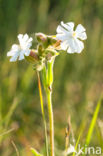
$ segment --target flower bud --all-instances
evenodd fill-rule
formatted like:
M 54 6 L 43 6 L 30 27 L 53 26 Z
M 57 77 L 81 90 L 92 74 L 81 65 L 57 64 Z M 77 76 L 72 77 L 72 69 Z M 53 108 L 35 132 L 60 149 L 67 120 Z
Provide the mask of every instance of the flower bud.
M 25 59 L 30 63 L 34 64 L 39 61 L 39 57 L 38 56 L 37 51 L 32 50 L 31 49 L 30 54 L 29 56 L 25 56 Z
M 43 59 L 37 63 L 33 65 L 33 69 L 39 71 L 41 71 L 43 68 L 45 64 L 44 63 L 44 59 Z
M 39 42 L 43 45 L 44 48 L 48 48 L 47 47 L 52 45 L 56 43 L 57 41 L 56 37 L 54 36 L 46 35 L 42 33 L 37 33 L 35 34 L 38 41 Z
M 57 56 L 58 54 L 58 52 L 54 49 L 53 48 L 52 46 L 48 48 L 45 50 L 46 59 L 49 60 L 53 59 L 51 58 Z
M 49 45 L 52 45 L 56 43 L 57 41 L 57 39 L 53 36 L 47 36 L 47 40 Z
M 41 57 L 42 55 L 44 50 L 42 45 L 40 44 L 39 43 L 37 50 L 38 48 L 38 52 Z
M 41 33 L 37 33 L 35 34 L 38 41 L 38 42 L 42 42 L 42 43 L 46 42 L 47 38 L 47 36 L 45 34 Z

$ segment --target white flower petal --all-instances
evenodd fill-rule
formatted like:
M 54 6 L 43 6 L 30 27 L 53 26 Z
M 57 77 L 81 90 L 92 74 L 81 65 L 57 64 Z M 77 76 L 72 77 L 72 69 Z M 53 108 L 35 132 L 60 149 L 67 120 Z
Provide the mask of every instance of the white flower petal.
M 32 42 L 33 38 L 31 36 L 28 40 L 28 42 Z
M 81 53 L 82 49 L 83 51 L 84 46 L 83 42 L 77 39 L 71 39 L 73 40 L 69 41 L 69 47 L 67 51 L 69 53 Z
M 82 40 L 86 40 L 87 38 L 86 32 L 81 33 L 77 34 L 77 38 L 81 39 Z
M 19 42 L 21 42 L 22 38 L 23 38 L 23 34 L 19 34 L 18 37 Z
M 67 50 L 68 49 L 68 45 L 67 41 L 65 41 L 61 43 L 61 47 L 63 50 Z
M 27 56 L 29 56 L 30 52 L 30 49 L 28 48 L 30 48 L 32 44 L 32 40 L 34 40 L 30 37 L 29 39 L 29 37 L 26 33 L 25 35 L 19 34 L 18 37 L 18 39 L 20 43 L 20 45 L 18 45 L 14 44 L 11 49 L 7 54 L 7 56 L 12 56 L 10 60 L 11 62 L 15 62 L 17 59 L 22 60 L 24 59 L 24 55 Z
M 77 50 L 77 53 L 81 53 L 84 48 L 84 43 L 81 41 L 77 39 L 76 41 L 77 43 L 77 48 L 78 46 Z
M 14 56 L 16 52 L 17 51 L 10 50 L 12 51 L 8 51 L 7 54 L 7 56 Z
M 26 42 L 29 38 L 29 37 L 26 33 L 23 37 L 23 40 Z
M 63 22 L 61 22 L 61 27 L 60 24 L 57 28 L 57 33 L 56 38 L 59 40 L 61 40 L 61 49 L 66 50 L 67 50 L 68 53 L 79 53 L 83 50 L 84 46 L 84 43 L 79 40 L 83 40 L 87 39 L 87 36 L 85 30 L 86 30 L 80 23 L 77 27 L 75 32 L 73 29 L 74 27 L 74 23 L 72 22 L 66 23 L 66 24 Z
M 22 34 L 19 34 L 18 37 L 19 42 L 21 47 L 23 48 L 24 47 L 24 43 L 23 36 Z
M 70 47 L 67 49 L 67 53 L 72 53 L 70 54 L 75 53 L 75 50 Z
M 69 35 L 67 31 L 67 35 L 65 34 L 57 34 L 56 37 L 57 39 L 62 41 L 67 40 Z
M 19 46 L 17 44 L 13 44 L 11 50 L 15 51 L 19 50 Z
M 81 33 L 87 30 L 80 24 L 76 27 L 75 33 L 76 32 L 77 33 Z
M 64 23 L 62 20 L 61 24 L 63 27 L 69 31 L 73 31 L 74 25 L 74 23 L 73 22 L 69 22 L 65 24 Z
M 31 38 L 29 38 L 29 37 L 26 33 L 23 37 L 22 34 L 21 34 L 19 35 L 18 36 L 18 40 L 19 38 L 20 45 L 22 49 L 26 49 L 31 47 L 32 43 L 31 43 L 33 39 Z
M 80 53 L 82 53 L 80 52 L 84 49 L 84 45 L 83 42 L 77 39 L 75 39 L 74 42 L 75 48 L 75 52 Z
M 32 43 L 30 41 L 28 44 L 27 42 L 23 48 L 25 51 L 25 49 L 29 49 L 32 45 Z
M 67 51 L 69 53 L 74 53 L 75 51 L 76 46 L 75 48 L 74 38 L 72 37 L 70 38 L 68 38 L 68 43 L 69 47 Z
M 11 57 L 10 62 L 14 62 L 17 61 L 19 54 L 20 53 L 16 53 L 15 55 Z
M 71 29 L 72 32 L 74 28 L 74 22 L 67 22 L 69 23 L 66 23 Z M 68 27 L 68 29 L 69 29 L 69 28 Z
M 67 29 L 66 31 L 62 26 L 59 25 L 56 30 L 57 33 L 67 33 Z
M 26 55 L 24 56 L 29 56 L 31 50 L 30 49 L 26 49 L 24 54 Z
M 24 54 L 21 52 L 19 56 L 19 60 L 23 60 L 24 58 Z

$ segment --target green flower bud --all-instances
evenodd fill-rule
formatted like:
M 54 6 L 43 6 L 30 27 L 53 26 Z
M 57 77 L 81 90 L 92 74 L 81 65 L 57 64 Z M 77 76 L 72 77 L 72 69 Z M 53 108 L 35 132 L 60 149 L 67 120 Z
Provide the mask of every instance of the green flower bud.
M 44 51 L 43 46 L 40 44 L 39 43 L 37 50 L 38 48 L 38 53 L 41 57 Z
M 45 34 L 41 33 L 36 33 L 35 35 L 37 39 L 37 41 L 42 43 L 46 42 L 47 38 L 47 36 Z
M 39 71 L 41 71 L 43 68 L 45 64 L 43 62 L 39 62 L 39 63 L 33 65 L 33 69 Z
M 33 69 L 39 71 L 40 71 L 44 68 L 45 62 L 45 58 L 44 57 L 40 57 L 39 61 L 33 65 Z
M 47 60 L 51 60 L 53 56 L 54 57 L 58 55 L 60 54 L 55 50 L 53 46 L 48 47 L 45 51 L 45 56 Z
M 25 59 L 30 63 L 34 64 L 38 62 L 39 60 L 38 54 L 37 51 L 33 50 L 32 51 L 31 49 L 30 54 L 29 56 L 25 56 Z
M 48 48 L 47 47 L 52 45 L 56 43 L 57 41 L 57 40 L 55 36 L 44 35 L 46 34 L 41 33 L 37 33 L 35 34 L 38 41 L 39 42 L 43 45 L 44 48 Z

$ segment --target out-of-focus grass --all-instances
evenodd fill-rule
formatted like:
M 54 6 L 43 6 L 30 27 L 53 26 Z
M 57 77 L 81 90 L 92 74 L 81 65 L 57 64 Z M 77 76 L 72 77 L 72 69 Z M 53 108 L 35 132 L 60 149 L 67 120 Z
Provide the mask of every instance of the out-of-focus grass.
M 0 144 L 0 156 L 15 156 L 16 154 L 15 150 L 12 145 L 11 141 L 13 140 L 22 156 L 26 155 L 31 156 L 30 147 L 34 147 L 42 153 L 44 150 L 44 135 L 41 111 L 40 108 L 39 96 L 37 84 L 37 79 L 36 74 L 32 71 L 32 66 L 24 62 L 14 63 L 10 63 L 8 58 L 6 57 L 6 53 L 10 48 L 13 43 L 18 42 L 16 37 L 18 33 L 28 33 L 32 35 L 37 31 L 41 31 L 45 33 L 54 34 L 56 33 L 56 28 L 62 19 L 65 22 L 71 21 L 75 21 L 76 24 L 81 23 L 86 27 L 87 31 L 88 39 L 85 43 L 85 48 L 83 52 L 79 55 L 75 54 L 71 55 L 66 54 L 62 54 L 56 58 L 54 69 L 53 101 L 54 114 L 55 124 L 55 145 L 57 149 L 63 150 L 65 145 L 65 129 L 68 116 L 69 114 L 71 117 L 71 121 L 74 134 L 76 141 L 80 133 L 81 124 L 86 122 L 86 126 L 80 139 L 80 143 L 84 144 L 88 131 L 89 125 L 93 115 L 93 112 L 102 91 L 103 87 L 103 17 L 103 0 L 92 0 L 94 1 L 86 0 L 83 1 L 79 0 L 75 1 L 71 0 L 37 0 L 14 0 L 1 0 L 0 3 L 0 69 L 0 135 L 9 130 L 13 128 L 13 131 L 4 135 Z M 91 141 L 91 146 L 101 146 L 103 143 L 103 107 L 101 104 L 101 107 Z M 15 99 L 19 100 L 18 101 L 15 110 L 14 110 L 7 127 L 3 122 L 9 111 Z M 46 109 L 46 103 L 45 106 Z
M 100 97 L 100 99 L 97 104 L 96 109 L 95 109 L 93 117 L 90 125 L 86 139 L 86 145 L 88 146 L 90 143 L 92 136 L 93 131 L 96 123 L 96 119 L 97 120 L 100 109 L 102 102 L 102 97 Z

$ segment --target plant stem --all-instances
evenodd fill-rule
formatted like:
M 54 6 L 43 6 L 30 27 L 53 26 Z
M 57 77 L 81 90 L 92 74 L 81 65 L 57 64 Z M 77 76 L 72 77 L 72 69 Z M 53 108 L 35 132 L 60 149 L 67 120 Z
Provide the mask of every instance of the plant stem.
M 48 88 L 47 93 L 48 107 L 49 120 L 50 128 L 50 140 L 51 152 L 51 156 L 54 156 L 54 129 L 53 116 L 52 103 L 51 96 L 52 94 L 50 90 Z
M 41 106 L 42 115 L 44 123 L 45 134 L 46 142 L 46 152 L 47 156 L 49 156 L 48 151 L 48 143 L 47 130 L 46 122 L 44 108 L 43 99 L 42 92 L 40 79 L 39 72 L 37 72 L 38 79 L 38 83 L 39 93 Z
M 48 83 L 46 89 L 47 98 L 48 104 L 48 111 L 49 117 L 50 131 L 50 140 L 51 152 L 51 156 L 54 156 L 54 127 L 53 116 L 52 101 L 52 90 L 53 76 L 53 69 L 54 59 L 50 62 L 48 62 L 47 67 L 47 81 Z
M 53 76 L 53 69 L 54 59 L 56 58 L 51 59 L 53 60 L 47 62 L 47 66 L 44 67 L 42 73 L 42 77 L 43 83 L 46 93 L 47 97 L 48 109 L 49 123 L 50 138 L 50 156 L 54 156 L 54 129 L 53 116 L 52 101 L 52 90 Z

